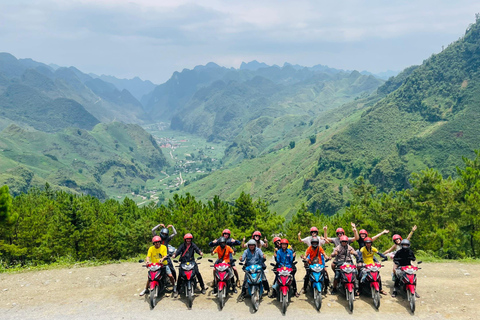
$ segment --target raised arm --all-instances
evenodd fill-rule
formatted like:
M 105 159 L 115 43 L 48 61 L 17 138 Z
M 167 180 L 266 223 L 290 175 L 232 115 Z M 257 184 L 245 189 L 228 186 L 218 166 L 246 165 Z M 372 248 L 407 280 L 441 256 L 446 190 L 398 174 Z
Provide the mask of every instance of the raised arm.
M 351 224 L 352 228 L 352 230 L 354 233 L 354 238 L 357 242 L 358 241 L 360 237 L 359 236 L 355 223 L 352 222 Z
M 380 236 L 384 234 L 388 234 L 389 232 L 389 230 L 385 230 L 387 229 L 384 230 L 380 233 L 372 237 L 373 242 L 374 241 L 380 237 Z
M 177 236 L 177 232 L 174 226 L 172 225 L 170 225 L 166 228 L 171 227 L 173 232 L 171 236 L 170 234 L 170 239 L 172 239 L 176 234 Z
M 158 225 L 154 227 L 151 231 L 152 232 L 152 236 L 155 236 L 156 235 L 155 231 L 160 227 L 163 226 L 161 227 L 165 227 L 164 224 L 158 224 Z
M 415 224 L 414 226 L 413 226 L 411 231 L 407 237 L 407 240 L 410 240 L 414 232 L 416 231 L 417 227 Z
M 268 241 L 266 237 L 265 236 L 264 241 L 263 247 L 267 248 L 268 246 Z
M 244 236 L 241 244 L 241 248 L 246 248 L 247 247 L 245 243 L 245 238 Z
M 298 241 L 301 242 L 302 242 L 301 236 L 301 232 L 299 232 L 297 236 L 298 236 Z

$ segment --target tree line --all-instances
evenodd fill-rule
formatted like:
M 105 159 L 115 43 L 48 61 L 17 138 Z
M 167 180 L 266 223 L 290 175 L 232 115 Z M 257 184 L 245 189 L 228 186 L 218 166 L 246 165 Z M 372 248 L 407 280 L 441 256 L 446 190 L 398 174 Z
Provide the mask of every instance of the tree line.
M 443 178 L 437 171 L 430 169 L 412 175 L 409 189 L 386 193 L 377 192 L 369 182 L 360 177 L 352 188 L 354 196 L 349 206 L 341 213 L 329 216 L 319 212 L 311 213 L 303 205 L 289 222 L 268 208 L 268 203 L 260 199 L 255 200 L 249 194 L 243 193 L 231 204 L 216 196 L 209 202 L 199 201 L 189 194 L 183 196 L 175 195 L 166 204 L 158 206 L 153 203 L 140 208 L 129 197 L 121 201 L 110 199 L 103 202 L 89 195 L 76 195 L 61 191 L 52 190 L 48 184 L 43 189 L 33 188 L 28 193 L 11 197 L 6 186 L 0 187 L 0 260 L 3 268 L 15 265 L 52 263 L 60 258 L 69 257 L 79 261 L 94 259 L 99 260 L 110 260 L 132 257 L 147 250 L 151 240 L 151 228 L 159 223 L 174 224 L 179 234 L 170 244 L 177 246 L 183 241 L 183 234 L 190 232 L 199 246 L 206 250 L 210 241 L 219 237 L 223 229 L 229 228 L 234 238 L 242 239 L 244 235 L 248 238 L 257 229 L 270 240 L 275 235 L 286 236 L 298 250 L 306 249 L 297 239 L 298 231 L 308 234 L 310 226 L 317 226 L 322 234 L 322 226 L 328 226 L 328 235 L 333 238 L 336 227 L 343 227 L 348 235 L 352 236 L 350 222 L 357 223 L 357 228 L 366 229 L 371 236 L 387 228 L 391 234 L 379 238 L 374 245 L 383 250 L 391 246 L 391 236 L 396 233 L 406 237 L 415 223 L 419 227 L 412 240 L 412 247 L 439 257 L 453 259 L 465 257 L 477 257 L 480 250 L 480 151 L 476 151 L 475 160 L 464 158 L 465 169 L 458 168 L 458 178 Z

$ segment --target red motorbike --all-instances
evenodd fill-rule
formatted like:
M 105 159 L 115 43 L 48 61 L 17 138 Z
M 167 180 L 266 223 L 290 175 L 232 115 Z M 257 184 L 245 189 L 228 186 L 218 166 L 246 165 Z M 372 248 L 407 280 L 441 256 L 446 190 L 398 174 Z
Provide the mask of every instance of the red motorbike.
M 420 268 L 410 265 L 406 266 L 400 267 L 401 272 L 396 275 L 399 279 L 400 287 L 400 291 L 405 292 L 407 296 L 410 307 L 411 312 L 413 313 L 415 312 L 416 292 L 416 282 L 417 278 L 416 273 Z M 419 264 L 422 262 L 420 261 L 417 263 Z
M 344 293 L 349 305 L 349 309 L 352 313 L 354 307 L 353 303 L 355 299 L 354 296 L 356 277 L 357 273 L 357 269 L 355 265 L 351 263 L 337 262 L 337 268 L 340 273 L 340 279 L 337 290 Z
M 367 294 L 371 294 L 375 308 L 378 309 L 380 305 L 380 283 L 381 279 L 380 274 L 380 269 L 382 265 L 378 263 L 368 264 L 363 267 L 362 273 L 366 273 L 366 277 L 364 283 L 360 283 L 360 287 L 361 291 Z
M 147 264 L 148 272 L 148 277 L 150 281 L 149 290 L 149 298 L 150 308 L 152 309 L 155 307 L 157 298 L 163 293 L 164 293 L 166 288 L 167 282 L 167 278 L 165 269 L 165 265 L 157 263 Z
M 292 291 L 293 275 L 292 276 L 293 269 L 284 266 L 276 269 L 275 272 L 277 276 L 276 281 L 277 289 L 275 290 L 277 294 L 277 299 L 282 305 L 282 314 L 286 313 L 287 308 L 290 298 L 293 293 Z
M 217 290 L 217 297 L 219 301 L 220 311 L 224 307 L 226 300 L 228 294 L 230 290 L 229 289 L 234 286 L 233 279 L 234 279 L 232 270 L 230 264 L 225 263 L 221 262 L 213 265 L 215 271 L 215 275 Z M 213 263 L 213 260 L 209 259 L 208 261 Z

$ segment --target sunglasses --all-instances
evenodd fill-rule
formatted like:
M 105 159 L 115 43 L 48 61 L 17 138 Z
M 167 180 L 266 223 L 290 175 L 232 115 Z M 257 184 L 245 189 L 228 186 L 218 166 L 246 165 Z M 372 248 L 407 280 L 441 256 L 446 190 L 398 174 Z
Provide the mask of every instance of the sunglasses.
M 161 242 L 155 242 L 152 244 L 156 245 L 157 244 L 161 244 Z
M 349 241 L 341 241 L 341 243 L 347 243 Z

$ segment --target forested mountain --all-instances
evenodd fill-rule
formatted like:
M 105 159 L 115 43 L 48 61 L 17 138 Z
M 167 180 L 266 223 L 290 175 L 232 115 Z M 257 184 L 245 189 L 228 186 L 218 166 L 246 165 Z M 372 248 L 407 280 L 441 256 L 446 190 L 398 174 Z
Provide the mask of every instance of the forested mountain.
M 99 121 L 106 122 L 117 120 L 129 123 L 142 123 L 144 118 L 144 113 L 140 102 L 132 96 L 128 90 L 119 90 L 112 84 L 99 79 L 95 79 L 73 67 L 66 68 L 62 67 L 55 69 L 42 63 L 37 62 L 30 59 L 18 59 L 7 53 L 0 53 L 0 117 L 9 119 L 42 130 L 54 131 L 70 125 L 74 125 L 75 121 L 82 122 L 85 128 L 91 128 Z M 56 113 L 60 111 L 57 117 L 41 120 L 48 122 L 43 127 L 38 125 L 39 120 L 34 116 L 29 118 L 28 113 L 24 112 L 31 109 L 37 112 Z M 68 110 L 74 105 L 72 119 L 68 119 Z M 15 113 L 10 112 L 12 106 L 21 106 Z M 81 116 L 85 119 L 74 119 Z M 8 121 L 4 119 L 0 123 Z M 57 123 L 57 120 L 65 124 Z M 75 105 L 71 100 L 76 101 Z
M 113 76 L 103 75 L 99 76 L 91 73 L 90 76 L 94 78 L 98 78 L 106 82 L 113 84 L 117 89 L 122 90 L 126 90 L 130 92 L 138 101 L 141 101 L 144 95 L 151 93 L 155 88 L 157 86 L 150 81 L 148 80 L 143 80 L 138 77 L 135 77 L 131 79 L 120 79 Z
M 98 124 L 91 131 L 75 128 L 68 128 L 54 134 L 37 131 L 28 131 L 12 124 L 0 133 L 0 185 L 8 184 L 13 194 L 26 193 L 31 186 L 42 186 L 47 182 L 56 187 L 78 193 L 85 193 L 104 199 L 108 196 L 123 195 L 133 190 L 142 188 L 146 180 L 155 177 L 166 165 L 166 161 L 159 147 L 151 135 L 147 133 L 138 125 L 115 122 L 110 124 Z
M 185 191 L 189 191 L 201 197 L 209 198 L 214 194 L 220 194 L 226 198 L 233 197 L 243 190 L 263 197 L 272 203 L 274 208 L 287 215 L 294 210 L 288 201 L 295 199 L 306 202 L 310 211 L 332 214 L 343 208 L 351 197 L 350 187 L 355 179 L 362 175 L 382 191 L 397 190 L 409 187 L 410 174 L 426 168 L 437 168 L 443 176 L 456 175 L 456 166 L 462 166 L 462 156 L 474 157 L 473 150 L 479 147 L 480 131 L 480 33 L 480 22 L 468 28 L 464 37 L 450 45 L 445 50 L 426 59 L 422 65 L 408 68 L 379 88 L 376 97 L 372 96 L 369 104 L 364 105 L 360 98 L 356 111 L 351 112 L 349 117 L 341 119 L 334 127 L 327 130 L 317 125 L 318 132 L 312 144 L 306 139 L 296 144 L 294 149 L 284 150 L 245 162 L 236 168 L 210 176 L 189 185 Z M 231 182 L 238 187 L 232 189 L 227 185 Z M 227 184 L 221 183 L 223 177 L 228 177 Z M 314 121 L 314 125 L 320 123 L 320 117 Z

